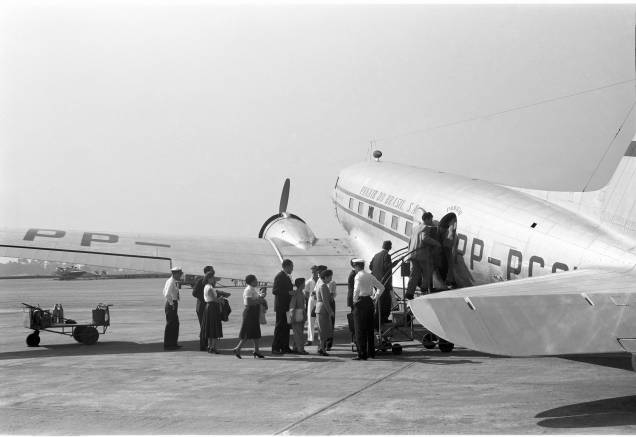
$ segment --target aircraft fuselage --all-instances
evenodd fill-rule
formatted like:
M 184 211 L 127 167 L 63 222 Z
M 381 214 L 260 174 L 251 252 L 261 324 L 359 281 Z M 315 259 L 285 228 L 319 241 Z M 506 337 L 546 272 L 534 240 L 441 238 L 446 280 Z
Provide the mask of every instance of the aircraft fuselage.
M 457 285 L 464 287 L 584 268 L 625 266 L 626 270 L 636 265 L 636 253 L 633 240 L 604 228 L 591 220 L 546 201 L 507 187 L 436 171 L 392 163 L 371 161 L 353 165 L 341 171 L 334 190 L 333 200 L 338 220 L 351 238 L 351 243 L 360 254 L 368 260 L 379 250 L 383 240 L 393 240 L 394 250 L 408 244 L 415 217 L 420 218 L 423 210 L 433 212 L 435 220 L 447 223 L 456 222 L 456 236 L 453 241 L 452 261 Z

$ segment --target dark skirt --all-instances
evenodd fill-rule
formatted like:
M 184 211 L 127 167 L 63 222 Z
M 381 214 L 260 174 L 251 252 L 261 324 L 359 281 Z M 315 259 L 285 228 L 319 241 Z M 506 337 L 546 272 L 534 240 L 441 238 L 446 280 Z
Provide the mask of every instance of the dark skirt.
M 243 317 L 241 326 L 239 334 L 239 338 L 244 340 L 247 339 L 261 339 L 260 319 L 261 305 L 251 305 L 249 306 L 245 306 L 243 313 Z
M 223 337 L 221 316 L 220 311 L 220 304 L 217 302 L 207 302 L 205 310 L 203 316 L 204 334 L 204 338 L 221 338 Z

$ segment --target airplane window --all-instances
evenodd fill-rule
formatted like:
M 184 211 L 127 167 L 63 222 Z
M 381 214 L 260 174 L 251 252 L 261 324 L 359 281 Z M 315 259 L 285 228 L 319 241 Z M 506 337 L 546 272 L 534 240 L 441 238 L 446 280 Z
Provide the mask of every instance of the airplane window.
M 369 206 L 367 215 L 369 219 L 373 219 L 374 209 L 374 207 L 373 206 Z
M 409 237 L 411 236 L 412 232 L 412 222 L 406 221 L 405 228 L 405 235 Z
M 383 225 L 385 224 L 385 215 L 386 215 L 384 211 L 380 210 L 379 213 L 379 223 Z
M 364 203 L 363 202 L 359 202 L 358 207 L 358 214 L 362 214 L 363 212 Z
M 355 199 L 351 198 L 349 200 L 349 209 L 353 210 L 354 200 Z
M 393 230 L 397 230 L 398 228 L 398 220 L 399 220 L 397 216 L 393 215 L 392 218 L 391 223 L 391 227 Z

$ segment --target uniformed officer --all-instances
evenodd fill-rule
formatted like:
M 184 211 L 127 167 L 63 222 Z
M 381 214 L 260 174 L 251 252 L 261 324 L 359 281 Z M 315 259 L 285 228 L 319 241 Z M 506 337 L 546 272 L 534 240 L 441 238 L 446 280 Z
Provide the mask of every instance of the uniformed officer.
M 164 334 L 164 349 L 169 350 L 176 349 L 182 347 L 177 343 L 179 332 L 179 320 L 177 310 L 178 312 L 179 291 L 178 282 L 182 275 L 182 269 L 179 267 L 175 267 L 171 269 L 171 277 L 166 281 L 164 286 L 163 295 L 166 301 L 165 306 L 166 324 Z
M 358 356 L 353 358 L 355 360 L 366 360 L 368 357 L 375 358 L 374 335 L 373 321 L 374 319 L 374 302 L 384 290 L 384 285 L 371 274 L 364 271 L 364 265 L 365 263 L 363 259 L 354 259 L 352 262 L 357 273 L 354 280 L 354 287 L 353 296 L 355 333 L 357 341 Z
M 409 247 L 411 266 L 411 273 L 407 287 L 407 291 L 405 295 L 406 299 L 413 299 L 416 286 L 420 283 L 421 290 L 426 293 L 432 288 L 432 278 L 434 266 L 434 256 L 441 246 L 440 242 L 435 238 L 437 230 L 433 222 L 433 214 L 429 212 L 425 212 L 422 216 L 423 222 L 414 228 L 410 242 Z

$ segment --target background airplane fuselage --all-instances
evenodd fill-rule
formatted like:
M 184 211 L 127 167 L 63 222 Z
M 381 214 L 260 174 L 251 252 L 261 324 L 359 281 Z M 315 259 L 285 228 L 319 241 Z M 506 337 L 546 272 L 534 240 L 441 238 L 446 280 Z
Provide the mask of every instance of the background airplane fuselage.
M 421 217 L 422 209 L 433 213 L 436 221 L 457 222 L 453 261 L 456 284 L 463 287 L 583 268 L 624 266 L 628 269 L 636 265 L 636 245 L 631 238 L 604 227 L 597 222 L 549 202 L 511 188 L 441 172 L 387 162 L 370 161 L 348 167 L 341 172 L 335 187 L 333 199 L 337 218 L 351 238 L 351 243 L 357 252 L 368 260 L 380 249 L 382 240 L 392 240 L 394 250 L 407 245 L 414 222 L 414 215 Z M 397 272 L 394 278 L 394 285 L 402 285 Z

